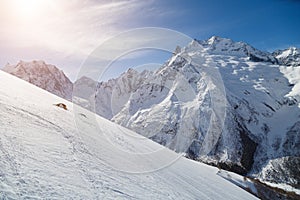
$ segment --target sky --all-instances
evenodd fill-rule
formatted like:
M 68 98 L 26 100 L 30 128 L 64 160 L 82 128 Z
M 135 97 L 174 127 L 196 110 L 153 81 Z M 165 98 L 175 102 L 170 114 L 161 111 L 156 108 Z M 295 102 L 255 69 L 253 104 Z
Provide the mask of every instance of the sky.
M 106 0 L 0 0 L 0 66 L 4 66 L 8 63 L 15 64 L 20 60 L 28 61 L 35 60 L 43 60 L 47 63 L 55 65 L 64 71 L 72 81 L 77 80 L 80 69 L 91 53 L 107 40 L 112 40 L 122 32 L 145 27 L 156 27 L 174 30 L 190 37 L 202 40 L 207 39 L 214 35 L 231 39 L 235 41 L 243 41 L 261 50 L 270 51 L 277 49 L 282 49 L 292 46 L 300 47 L 300 0 L 254 0 L 250 1 L 236 0 L 131 0 L 110 1 Z M 141 52 L 123 56 L 113 64 L 106 77 L 114 77 L 132 65 L 146 67 L 162 64 L 170 56 L 170 52 L 153 50 L 145 50 Z M 141 40 L 139 36 L 130 38 L 130 40 Z M 116 46 L 122 46 L 123 41 L 117 41 Z

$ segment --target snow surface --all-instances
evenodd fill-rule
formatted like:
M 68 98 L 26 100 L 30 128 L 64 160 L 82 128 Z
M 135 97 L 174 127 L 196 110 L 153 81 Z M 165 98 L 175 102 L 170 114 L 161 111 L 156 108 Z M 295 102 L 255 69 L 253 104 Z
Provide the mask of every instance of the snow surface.
M 219 169 L 186 159 L 171 151 L 135 133 L 97 116 L 82 108 L 73 106 L 73 104 L 17 78 L 0 71 L 1 82 L 0 89 L 0 183 L 0 199 L 7 199 L 256 199 L 255 197 L 228 181 L 217 175 Z M 63 103 L 67 105 L 67 111 L 53 105 L 57 103 Z M 164 166 L 166 157 L 176 161 L 167 166 Z M 158 151 L 161 153 L 155 154 L 155 160 L 152 154 Z M 160 165 L 162 168 L 156 171 Z
M 258 193 L 256 188 L 254 184 L 251 180 L 247 178 L 234 173 L 222 170 L 221 169 L 218 173 L 218 175 L 224 178 L 229 181 L 230 181 L 243 188 L 245 188 L 249 189 L 252 193 L 257 195 Z M 273 186 L 276 187 L 276 186 L 277 185 Z

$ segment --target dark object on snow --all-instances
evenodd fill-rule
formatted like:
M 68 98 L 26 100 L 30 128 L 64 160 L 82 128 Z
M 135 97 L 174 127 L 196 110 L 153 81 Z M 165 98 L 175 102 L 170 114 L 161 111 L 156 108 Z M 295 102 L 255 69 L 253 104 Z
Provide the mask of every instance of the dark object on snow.
M 55 106 L 65 109 L 63 110 L 68 110 L 66 105 L 62 103 L 56 103 L 58 104 L 54 104 Z
M 81 116 L 87 118 L 87 116 L 85 114 L 81 113 L 78 114 Z

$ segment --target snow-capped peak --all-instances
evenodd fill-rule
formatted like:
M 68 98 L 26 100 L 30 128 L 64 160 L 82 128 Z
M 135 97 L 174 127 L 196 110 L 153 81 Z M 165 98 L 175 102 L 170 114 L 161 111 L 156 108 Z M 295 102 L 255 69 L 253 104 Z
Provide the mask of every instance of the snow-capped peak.
M 273 54 L 280 62 L 280 64 L 288 66 L 299 66 L 300 64 L 300 49 L 295 47 L 289 47 L 288 49 L 282 50 L 278 50 L 273 53 Z
M 15 65 L 7 64 L 2 70 L 6 72 L 14 75 L 39 87 L 59 96 L 66 99 L 71 100 L 73 84 L 66 76 L 63 71 L 58 69 L 56 66 L 48 64 L 41 60 L 37 61 L 35 60 L 30 62 L 21 61 Z
M 299 51 L 300 52 L 298 48 L 294 47 L 288 47 L 290 48 L 281 51 L 281 54 L 278 55 L 278 58 L 292 56 L 299 55 Z
M 213 36 L 207 40 L 207 42 L 210 46 L 211 45 L 219 43 L 232 43 L 234 42 L 230 39 L 226 38 L 222 38 L 218 36 Z
M 242 57 L 248 57 L 250 61 L 259 62 L 270 62 L 274 64 L 278 62 L 277 61 L 271 53 L 261 51 L 244 42 L 236 42 L 232 40 L 227 38 L 222 38 L 217 36 L 213 36 L 207 40 L 196 40 L 206 51 L 207 52 L 211 54 L 226 55 Z

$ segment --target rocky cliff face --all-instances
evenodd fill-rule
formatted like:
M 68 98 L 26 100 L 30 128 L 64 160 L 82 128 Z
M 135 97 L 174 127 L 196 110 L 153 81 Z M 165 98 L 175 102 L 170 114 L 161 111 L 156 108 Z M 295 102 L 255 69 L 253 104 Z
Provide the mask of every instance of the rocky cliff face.
M 44 61 L 37 61 L 27 62 L 21 61 L 15 65 L 6 65 L 2 70 L 18 77 L 33 84 L 54 94 L 63 98 L 70 100 L 72 99 L 72 91 L 73 85 L 71 81 L 67 78 L 63 72 L 53 65 L 46 64 Z

